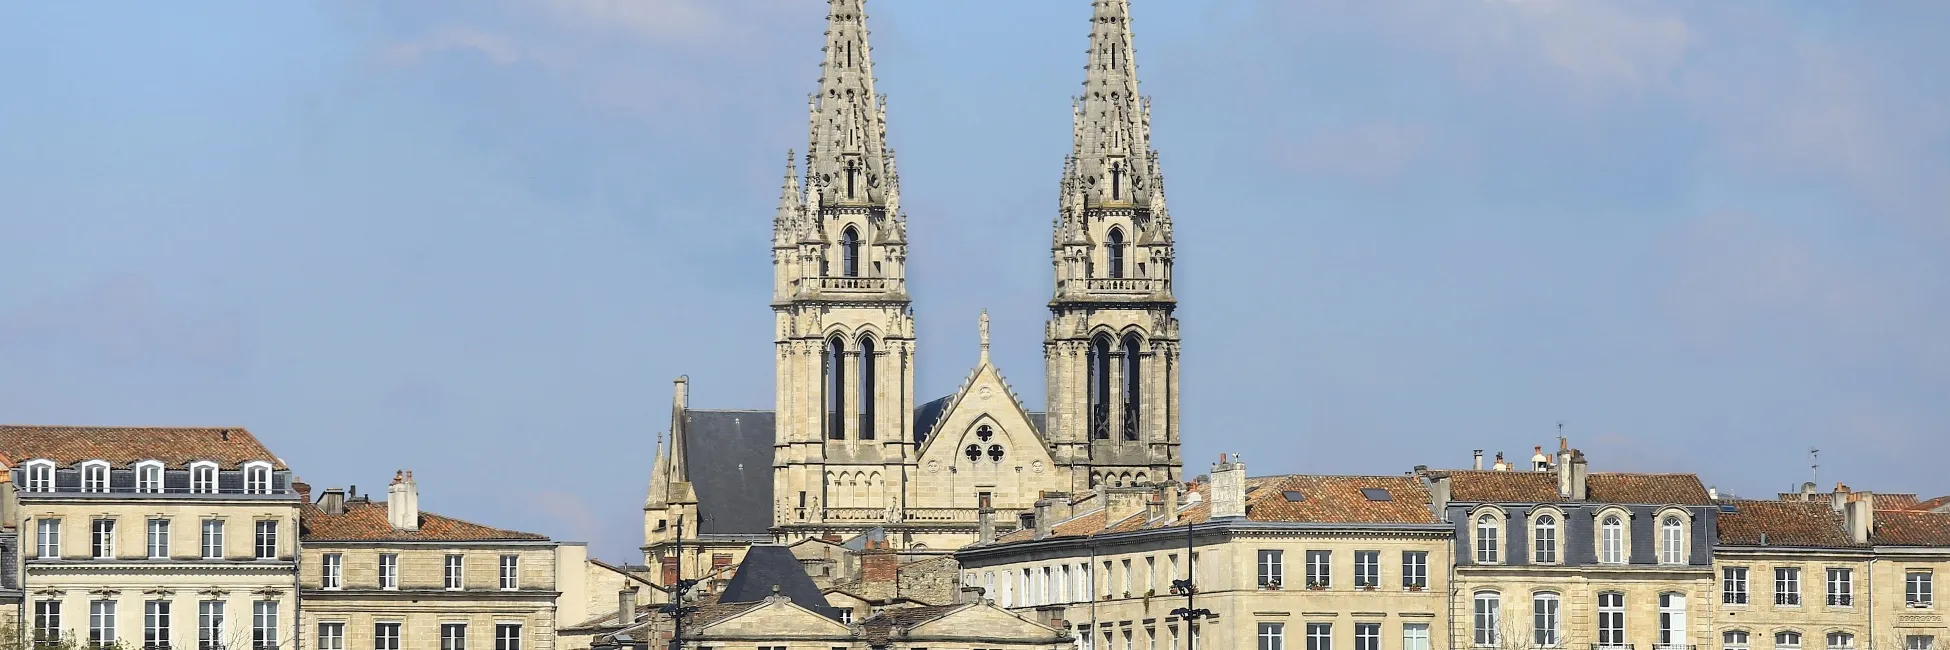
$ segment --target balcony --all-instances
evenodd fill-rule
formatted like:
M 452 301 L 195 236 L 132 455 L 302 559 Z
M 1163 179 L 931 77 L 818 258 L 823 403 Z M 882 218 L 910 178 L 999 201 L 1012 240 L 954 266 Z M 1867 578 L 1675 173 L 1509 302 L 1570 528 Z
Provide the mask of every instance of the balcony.
M 1653 650 L 1696 650 L 1697 646 L 1689 644 L 1653 644 Z
M 889 520 L 890 509 L 884 508 L 830 507 L 823 509 L 825 521 L 837 523 L 856 522 L 890 522 L 968 524 L 979 523 L 979 508 L 920 508 L 901 511 L 897 520 Z M 994 509 L 993 520 L 999 530 L 1017 519 L 1019 515 L 1029 511 L 1022 509 Z
M 1590 644 L 1590 650 L 1633 650 L 1635 644 Z
M 900 285 L 897 280 L 883 277 L 817 277 L 802 280 L 802 287 L 816 293 L 867 294 L 876 294 L 897 291 Z
M 1061 293 L 1105 295 L 1121 297 L 1138 297 L 1168 293 L 1169 285 L 1168 280 L 1151 278 L 1088 278 L 1062 281 Z

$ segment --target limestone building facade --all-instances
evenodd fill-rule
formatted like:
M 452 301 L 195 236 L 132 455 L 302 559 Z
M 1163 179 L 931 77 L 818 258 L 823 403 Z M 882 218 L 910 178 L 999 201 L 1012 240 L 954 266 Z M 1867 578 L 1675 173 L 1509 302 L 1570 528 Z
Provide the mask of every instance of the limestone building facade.
M 556 542 L 543 535 L 495 528 L 420 510 L 418 485 L 408 471 L 395 476 L 384 502 L 338 489 L 326 489 L 317 502 L 303 505 L 303 554 L 296 579 L 303 599 L 301 631 L 304 650 L 553 650 L 558 620 L 581 621 L 590 613 L 586 546 Z
M 1175 483 L 1155 488 L 1102 487 L 1087 494 L 1044 500 L 1023 529 L 959 551 L 963 582 L 1010 611 L 1074 631 L 1080 647 L 1103 650 L 1221 648 L 1448 648 L 1451 537 L 1454 529 L 1436 517 L 1423 484 L 1409 476 L 1274 476 L 1247 478 L 1243 462 L 1220 461 L 1208 482 L 1195 483 L 1182 499 Z M 1208 617 L 1185 616 L 1186 610 L 1206 610 Z
M 24 593 L 23 623 L 30 638 L 107 645 L 250 648 L 268 650 L 296 639 L 298 593 L 296 582 L 299 497 L 291 471 L 250 433 L 242 428 L 143 428 L 39 426 L 0 426 L 0 451 L 15 460 L 9 481 L 18 488 L 6 510 L 26 534 L 19 586 Z
M 689 408 L 686 380 L 678 380 L 668 447 L 659 444 L 644 514 L 646 564 L 689 577 L 734 567 L 749 544 L 885 530 L 897 550 L 947 552 L 976 540 L 978 510 L 988 507 L 1011 521 L 1045 493 L 1179 480 L 1178 390 L 1180 337 L 1172 285 L 1175 245 L 1157 152 L 1151 148 L 1149 102 L 1139 92 L 1128 0 L 1095 0 L 1088 5 L 1089 49 L 1083 92 L 1074 100 L 1072 149 L 1061 165 L 1060 200 L 1052 234 L 1053 285 L 1044 340 L 1048 412 L 1029 412 L 988 357 L 988 320 L 982 315 L 980 357 L 954 394 L 918 403 L 914 385 L 920 342 L 907 279 L 909 239 L 894 151 L 889 144 L 888 102 L 875 85 L 864 0 L 830 0 L 820 78 L 810 101 L 809 143 L 803 159 L 789 153 L 773 228 L 776 398 L 770 410 L 710 410 Z M 681 557 L 675 551 L 678 523 L 683 522 L 688 551 Z

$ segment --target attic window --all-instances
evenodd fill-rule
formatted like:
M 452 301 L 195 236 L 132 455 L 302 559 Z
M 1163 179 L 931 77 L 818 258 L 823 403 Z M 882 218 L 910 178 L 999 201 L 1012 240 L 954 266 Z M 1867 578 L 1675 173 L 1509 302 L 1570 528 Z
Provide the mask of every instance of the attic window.
M 1282 493 L 1285 500 L 1289 502 L 1303 502 L 1306 500 L 1305 496 L 1302 492 L 1289 490 Z
M 1361 492 L 1369 501 L 1392 501 L 1392 496 L 1388 490 L 1381 488 L 1362 488 Z

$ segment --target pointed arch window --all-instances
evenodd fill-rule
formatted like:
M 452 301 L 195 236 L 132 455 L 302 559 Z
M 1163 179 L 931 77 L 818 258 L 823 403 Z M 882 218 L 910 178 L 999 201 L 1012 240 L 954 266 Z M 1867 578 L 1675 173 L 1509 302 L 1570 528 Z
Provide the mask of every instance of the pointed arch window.
M 1101 335 L 1093 339 L 1087 356 L 1088 370 L 1088 407 L 1089 427 L 1092 439 L 1109 439 L 1110 435 L 1109 423 L 1110 371 L 1111 343 L 1109 337 Z
M 849 226 L 842 231 L 841 240 L 842 273 L 844 277 L 859 277 L 860 261 L 860 237 L 858 232 L 853 226 Z
M 1108 233 L 1106 250 L 1109 274 L 1109 278 L 1123 278 L 1125 267 L 1125 238 L 1121 228 L 1112 227 Z
M 1139 439 L 1142 387 L 1140 368 L 1141 345 L 1136 335 L 1129 335 L 1124 339 L 1121 358 L 1123 379 L 1122 427 L 1124 440 L 1134 441 Z
M 825 389 L 827 438 L 833 440 L 844 439 L 844 398 L 846 386 L 844 367 L 845 363 L 844 340 L 836 336 L 828 341 L 823 367 L 826 376 Z
M 858 438 L 864 440 L 873 440 L 875 436 L 874 426 L 875 420 L 875 403 L 876 393 L 875 360 L 876 346 L 871 336 L 863 334 L 859 339 L 858 372 L 859 377 L 858 388 Z

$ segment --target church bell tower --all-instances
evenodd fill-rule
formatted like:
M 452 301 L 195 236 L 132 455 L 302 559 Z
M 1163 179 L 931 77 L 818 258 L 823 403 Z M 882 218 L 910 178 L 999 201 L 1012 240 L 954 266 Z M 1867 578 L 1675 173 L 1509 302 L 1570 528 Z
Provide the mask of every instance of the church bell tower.
M 1084 93 L 1074 100 L 1073 150 L 1065 161 L 1052 246 L 1055 285 L 1045 337 L 1050 438 L 1059 464 L 1070 467 L 1075 491 L 1102 483 L 1127 485 L 1178 479 L 1181 467 L 1178 424 L 1179 330 L 1172 287 L 1174 253 L 1171 220 L 1166 208 L 1158 155 L 1150 143 L 1149 100 L 1139 95 L 1128 0 L 1094 0 Z

